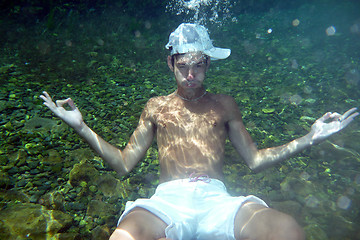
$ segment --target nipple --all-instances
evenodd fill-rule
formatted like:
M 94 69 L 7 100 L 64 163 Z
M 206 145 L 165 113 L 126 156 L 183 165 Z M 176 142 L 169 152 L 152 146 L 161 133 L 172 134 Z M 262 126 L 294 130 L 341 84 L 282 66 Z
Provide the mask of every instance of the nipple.
M 159 121 L 159 125 L 163 128 L 166 128 L 166 124 L 165 123 L 161 121 L 160 123 Z

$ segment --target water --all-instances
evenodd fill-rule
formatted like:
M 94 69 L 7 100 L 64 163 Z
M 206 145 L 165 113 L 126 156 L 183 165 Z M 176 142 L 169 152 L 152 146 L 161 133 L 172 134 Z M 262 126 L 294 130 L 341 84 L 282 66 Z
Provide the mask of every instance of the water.
M 234 3 L 230 0 L 176 0 L 171 0 L 166 7 L 169 12 L 177 14 L 182 16 L 185 22 L 195 22 L 203 25 L 208 23 L 212 23 L 220 25 L 229 20 L 235 22 L 237 21 L 236 17 L 232 15 L 231 9 L 233 8 Z
M 0 155 L 1 219 L 9 223 L 8 216 L 14 217 L 12 228 L 23 238 L 42 239 L 60 236 L 72 239 L 104 239 L 114 228 L 126 201 L 151 196 L 158 182 L 157 145 L 151 146 L 143 161 L 127 177 L 119 177 L 90 150 L 87 145 L 70 129 L 59 121 L 43 106 L 38 96 L 45 89 L 56 99 L 72 97 L 89 125 L 106 140 L 119 147 L 124 147 L 138 122 L 143 106 L 150 97 L 167 94 L 175 90 L 175 83 L 166 63 L 167 52 L 164 48 L 169 34 L 181 21 L 197 21 L 208 27 L 215 46 L 232 49 L 232 55 L 227 60 L 212 62 L 205 84 L 210 92 L 232 95 L 239 105 L 246 126 L 259 148 L 279 145 L 306 134 L 314 120 L 327 111 L 343 112 L 353 106 L 359 106 L 360 7 L 358 2 L 317 1 L 288 2 L 279 0 L 245 2 L 231 1 L 172 1 L 161 3 L 145 1 L 82 4 L 67 4 L 52 6 L 35 3 L 27 5 L 2 5 L 0 33 Z M 359 118 L 349 127 L 326 142 L 296 155 L 290 160 L 257 174 L 250 171 L 235 152 L 230 144 L 226 145 L 226 183 L 232 195 L 253 194 L 262 198 L 271 206 L 291 214 L 304 227 L 308 239 L 359 239 L 360 177 Z M 46 221 L 33 221 L 31 213 L 40 213 L 50 224 L 54 233 L 46 233 Z M 9 225 L 1 223 L 0 239 L 16 239 L 6 234 Z M 63 226 L 59 226 L 50 218 L 60 214 Z M 28 221 L 32 223 L 28 225 L 18 224 Z

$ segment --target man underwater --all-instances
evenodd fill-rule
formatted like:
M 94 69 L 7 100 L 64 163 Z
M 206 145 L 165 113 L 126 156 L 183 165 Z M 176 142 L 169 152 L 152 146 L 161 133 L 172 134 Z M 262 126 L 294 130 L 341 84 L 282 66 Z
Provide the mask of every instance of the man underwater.
M 224 59 L 230 55 L 230 49 L 214 48 L 205 26 L 183 23 L 171 34 L 166 48 L 170 50 L 167 62 L 176 79 L 177 90 L 169 95 L 151 98 L 145 106 L 136 129 L 124 149 L 120 150 L 106 142 L 86 125 L 79 110 L 71 99 L 59 100 L 54 103 L 46 91 L 40 96 L 51 111 L 75 130 L 119 175 L 128 174 L 144 156 L 156 136 L 159 154 L 160 172 L 160 183 L 151 199 L 140 199 L 128 203 L 110 240 L 123 239 L 135 240 L 146 239 L 182 239 L 186 240 L 195 239 L 219 240 L 228 239 L 284 239 L 291 240 L 304 239 L 303 230 L 292 217 L 270 208 L 260 199 L 254 196 L 245 196 L 233 197 L 228 194 L 223 182 L 223 169 L 226 138 L 229 138 L 235 148 L 250 169 L 257 171 L 270 167 L 311 146 L 319 143 L 331 135 L 346 127 L 359 114 L 354 107 L 342 115 L 337 113 L 327 113 L 313 123 L 309 133 L 302 137 L 281 146 L 258 150 L 252 140 L 243 123 L 241 114 L 235 101 L 231 96 L 208 93 L 203 85 L 211 60 Z M 72 110 L 64 110 L 64 104 L 68 104 Z

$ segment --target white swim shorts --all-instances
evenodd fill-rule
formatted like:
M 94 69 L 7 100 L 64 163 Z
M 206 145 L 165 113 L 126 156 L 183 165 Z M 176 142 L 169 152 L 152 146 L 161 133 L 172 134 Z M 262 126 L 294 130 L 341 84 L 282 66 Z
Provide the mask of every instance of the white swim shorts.
M 182 179 L 163 183 L 158 186 L 154 195 L 149 199 L 139 199 L 133 202 L 131 201 L 127 202 L 124 212 L 120 218 L 118 223 L 132 210 L 137 207 L 143 208 L 149 211 L 164 221 L 168 225 L 165 231 L 166 237 L 175 240 L 216 240 L 235 239 L 234 232 L 234 227 L 235 217 L 240 207 L 247 201 L 255 202 L 267 206 L 264 201 L 254 196 L 246 196 L 233 197 L 229 195 L 223 182 L 216 179 L 207 179 L 207 181 L 192 181 L 188 179 Z

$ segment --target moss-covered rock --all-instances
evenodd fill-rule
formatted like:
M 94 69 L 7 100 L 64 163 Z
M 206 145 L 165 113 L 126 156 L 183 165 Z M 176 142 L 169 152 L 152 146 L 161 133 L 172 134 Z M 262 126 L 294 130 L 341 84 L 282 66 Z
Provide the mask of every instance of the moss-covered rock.
M 49 239 L 62 230 L 64 230 L 70 226 L 73 220 L 69 214 L 54 210 L 47 210 L 42 206 L 38 204 L 25 203 L 21 204 L 17 203 L 6 208 L 0 211 L 0 227 L 1 231 L 0 236 L 1 239 L 25 239 L 29 238 L 36 239 Z
M 327 240 L 329 239 L 326 233 L 325 232 L 319 225 L 315 224 L 313 224 L 306 226 L 304 229 L 306 235 L 306 239 L 309 240 Z
M 83 163 L 79 163 L 74 165 L 74 166 L 70 172 L 69 177 L 69 181 L 70 183 L 73 187 L 80 186 L 82 182 L 91 183 L 95 183 L 98 178 L 100 174 L 99 173 L 97 169 L 92 165 L 88 163 L 84 162 Z
M 93 200 L 89 202 L 88 207 L 86 213 L 87 216 L 90 216 L 94 218 L 97 217 L 106 217 L 113 216 L 119 213 L 116 212 L 116 208 L 108 203 L 98 200 Z

